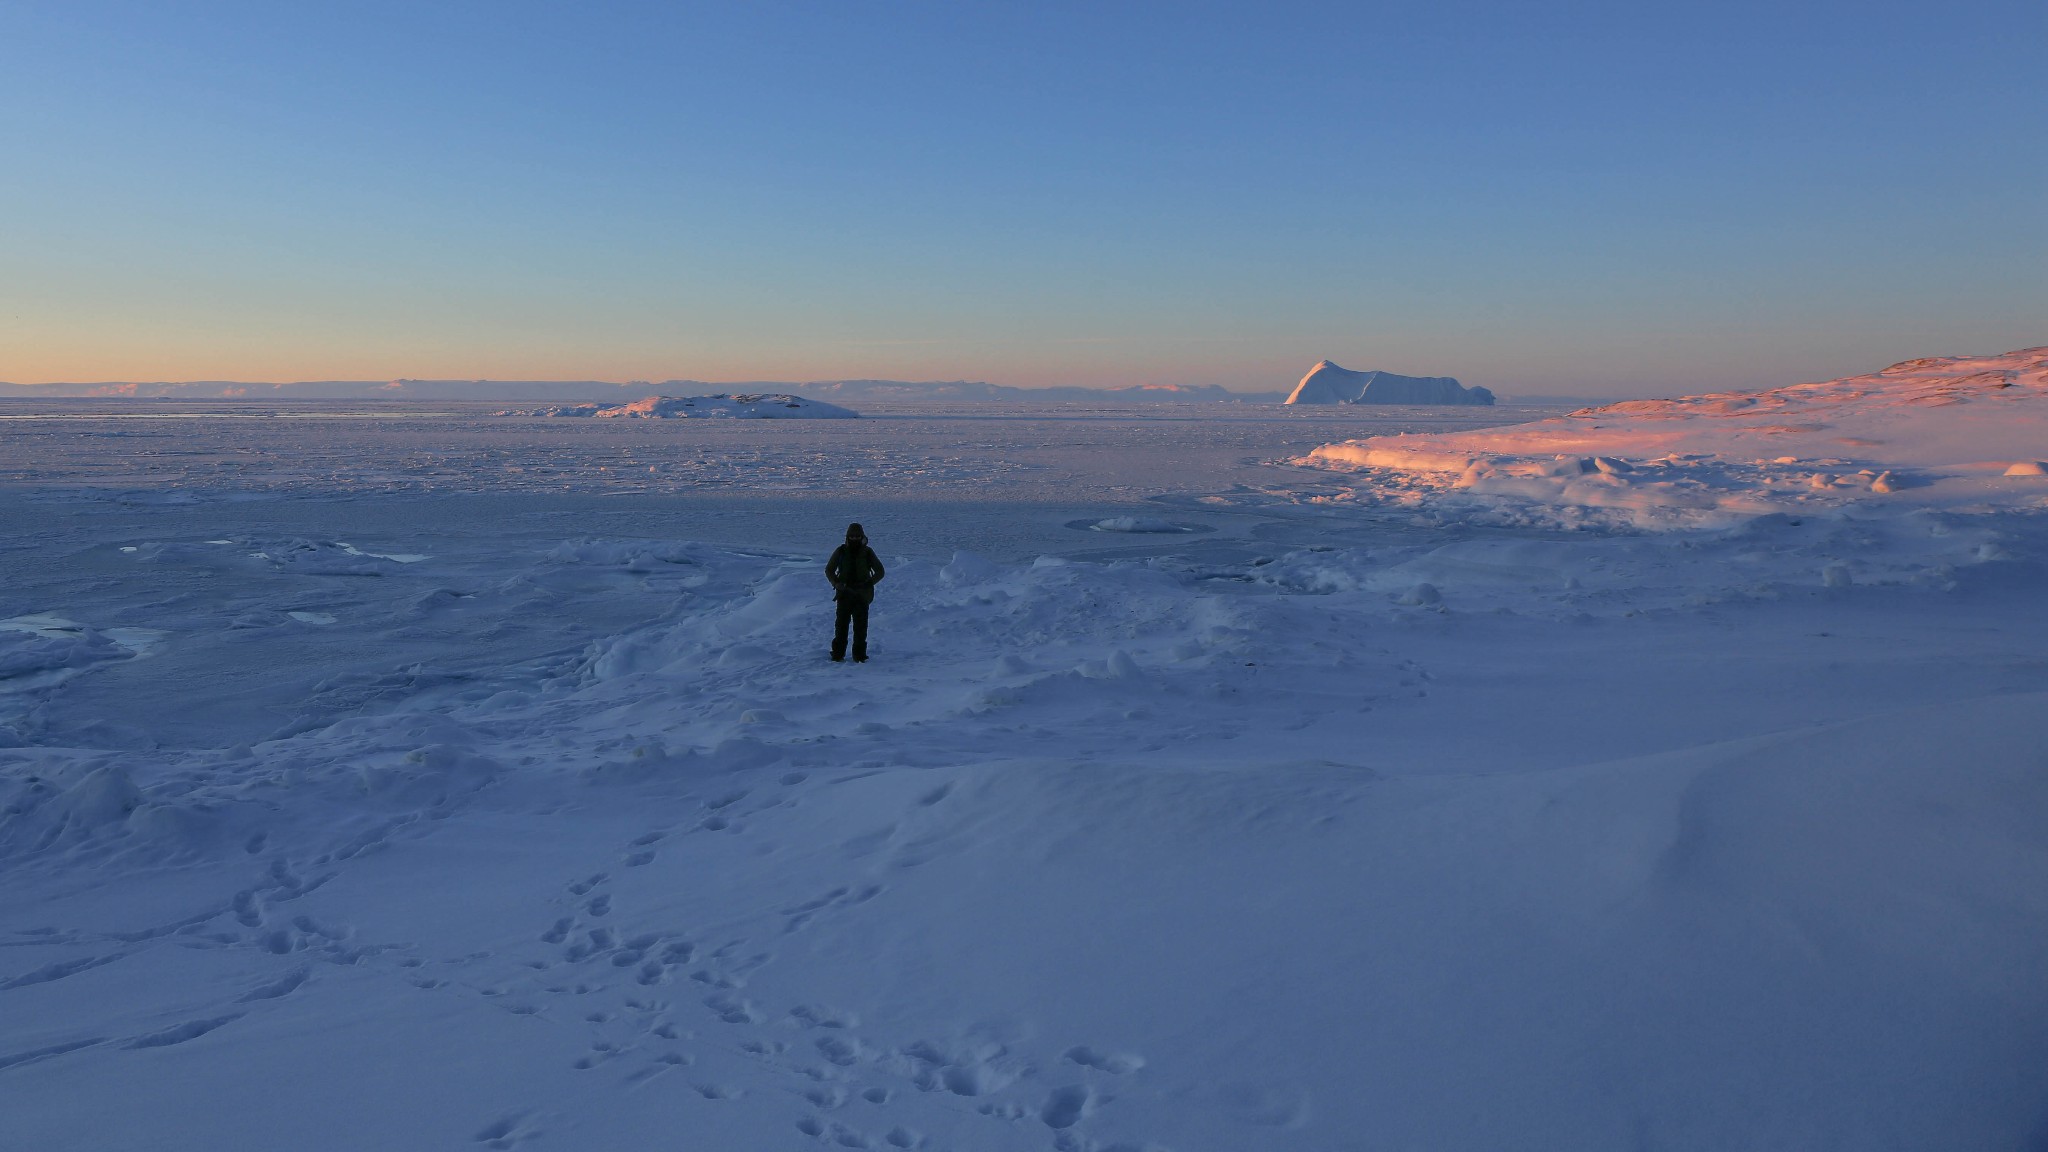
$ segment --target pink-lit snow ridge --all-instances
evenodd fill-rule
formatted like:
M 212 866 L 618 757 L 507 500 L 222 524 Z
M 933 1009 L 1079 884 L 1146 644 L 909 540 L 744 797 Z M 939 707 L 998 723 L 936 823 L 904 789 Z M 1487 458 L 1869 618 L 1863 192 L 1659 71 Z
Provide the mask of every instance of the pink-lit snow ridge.
M 1365 499 L 1461 510 L 1494 521 L 1647 528 L 1705 527 L 1769 513 L 1854 507 L 1875 510 L 1939 507 L 1954 510 L 2048 508 L 2048 346 L 1987 357 L 1944 357 L 1907 361 L 1872 374 L 1760 391 L 1617 403 L 1516 427 L 1461 433 L 1386 436 L 1320 446 L 1295 464 L 1359 473 Z

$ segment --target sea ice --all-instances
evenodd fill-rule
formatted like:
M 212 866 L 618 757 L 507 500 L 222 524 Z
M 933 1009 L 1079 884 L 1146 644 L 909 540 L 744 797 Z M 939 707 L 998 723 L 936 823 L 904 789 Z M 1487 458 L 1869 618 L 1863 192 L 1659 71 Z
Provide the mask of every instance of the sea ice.
M 302 1147 L 1095 1149 L 2023 1147 L 2041 1131 L 2048 1064 L 2048 664 L 2048 526 L 2037 481 L 2004 470 L 2042 455 L 2033 369 L 2008 359 L 1924 364 L 1795 396 L 1719 397 L 1484 431 L 1532 413 L 1476 406 L 1439 415 L 1218 405 L 1205 420 L 1059 408 L 873 413 L 845 422 L 502 420 L 472 410 L 316 421 L 21 421 L 0 523 L 0 1130 L 30 1149 Z M 824 554 L 858 518 L 888 561 L 867 665 L 831 664 Z

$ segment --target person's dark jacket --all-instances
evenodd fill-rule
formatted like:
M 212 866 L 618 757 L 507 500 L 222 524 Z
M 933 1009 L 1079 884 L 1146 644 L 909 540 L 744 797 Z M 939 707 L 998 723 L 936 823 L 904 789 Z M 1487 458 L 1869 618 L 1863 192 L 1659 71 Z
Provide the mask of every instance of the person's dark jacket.
M 848 541 L 833 552 L 826 566 L 826 574 L 835 590 L 837 598 L 863 603 L 872 601 L 875 584 L 885 576 L 885 569 L 875 552 L 864 542 Z

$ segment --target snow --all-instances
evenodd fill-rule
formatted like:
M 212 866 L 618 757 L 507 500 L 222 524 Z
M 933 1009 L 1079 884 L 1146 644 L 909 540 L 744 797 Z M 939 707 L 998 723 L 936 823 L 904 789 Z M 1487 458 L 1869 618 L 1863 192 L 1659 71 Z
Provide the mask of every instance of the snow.
M 751 419 L 848 419 L 857 417 L 858 413 L 838 406 L 787 394 L 715 394 L 689 397 L 649 396 L 629 403 L 617 405 L 590 404 L 547 407 L 529 411 L 499 413 L 505 415 L 565 417 L 674 419 L 720 417 Z
M 2048 1059 L 2048 622 L 2041 480 L 2004 469 L 2043 456 L 2034 367 L 1920 366 L 1766 424 L 1822 424 L 1886 444 L 1830 456 L 1692 401 L 1507 427 L 1531 411 L 1239 408 L 1194 421 L 1147 408 L 884 408 L 847 422 L 508 420 L 462 407 L 315 419 L 136 420 L 103 407 L 13 423 L 0 486 L 0 1144 L 50 1149 L 292 1147 L 1075 1149 L 2024 1147 L 2043 1130 Z M 868 665 L 826 662 L 831 607 L 820 565 L 854 519 L 886 559 Z M 1595 476 L 1679 485 L 1656 461 L 1676 451 L 1721 482 L 1630 505 L 1573 503 Z M 1895 492 L 1750 484 L 1760 474 L 1863 476 L 1894 476 Z M 1569 457 L 1514 491 L 1475 491 L 1458 477 Z M 1332 458 L 1332 443 L 1461 462 L 1456 471 Z M 1998 370 L 2012 387 L 1954 382 Z
M 1386 436 L 1323 445 L 1302 463 L 1371 474 L 1374 489 L 1490 513 L 1496 521 L 1661 528 L 1724 525 L 1765 514 L 1860 508 L 1873 514 L 1913 509 L 2048 508 L 2048 493 L 2024 479 L 2044 473 L 2039 457 L 2048 453 L 2048 346 L 1988 357 L 1948 357 L 1905 362 L 1872 374 L 1751 393 L 1724 393 L 1608 405 L 1496 432 Z

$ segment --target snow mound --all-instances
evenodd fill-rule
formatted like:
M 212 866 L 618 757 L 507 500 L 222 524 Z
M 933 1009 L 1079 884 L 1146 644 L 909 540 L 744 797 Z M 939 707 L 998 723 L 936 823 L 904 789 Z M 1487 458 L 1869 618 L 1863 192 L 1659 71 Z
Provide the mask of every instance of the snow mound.
M 1323 445 L 1295 464 L 1361 474 L 1374 498 L 1473 513 L 1492 521 L 1657 529 L 1711 526 L 1773 513 L 1858 507 L 1876 510 L 2048 508 L 2048 497 L 2034 481 L 2048 448 L 2048 346 L 1987 357 L 1944 357 L 1905 362 L 1872 374 L 1768 390 L 1617 403 L 1520 426 L 1464 433 L 1387 436 Z
M 104 635 L 81 628 L 75 630 L 25 626 L 9 621 L 0 623 L 0 683 L 57 672 L 80 669 L 102 661 L 127 658 L 131 653 Z
M 857 419 L 858 413 L 852 410 L 790 394 L 721 394 L 682 397 L 650 396 L 622 405 L 592 404 L 553 406 L 530 410 L 498 413 L 504 415 L 561 417 L 674 419 L 716 417 L 755 419 Z
M 159 630 L 134 628 L 96 629 L 55 615 L 39 614 L 0 620 L 0 695 L 46 688 L 103 663 L 129 659 L 148 650 L 164 635 Z
M 1496 399 L 1489 390 L 1479 387 L 1465 388 L 1453 377 L 1410 377 L 1382 371 L 1359 372 L 1345 369 L 1328 360 L 1321 360 L 1306 374 L 1285 401 L 1287 405 L 1306 404 L 1472 405 L 1492 405 Z

